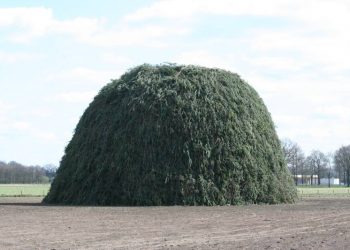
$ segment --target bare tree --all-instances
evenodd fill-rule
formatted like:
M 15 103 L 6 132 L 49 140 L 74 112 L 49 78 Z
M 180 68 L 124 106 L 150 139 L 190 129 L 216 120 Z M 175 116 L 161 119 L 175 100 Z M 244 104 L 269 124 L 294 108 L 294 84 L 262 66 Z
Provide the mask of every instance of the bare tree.
M 343 146 L 336 151 L 334 157 L 334 162 L 337 169 L 341 171 L 344 176 L 343 178 L 349 188 L 350 184 L 350 145 L 348 146 Z
M 332 186 L 331 185 L 331 183 L 330 179 L 331 181 L 332 169 L 333 171 L 332 166 L 332 161 L 334 157 L 333 153 L 331 152 L 330 152 L 326 154 L 327 160 L 327 165 L 328 175 L 327 173 L 328 179 L 328 187 Z
M 294 178 L 295 184 L 298 185 L 298 175 L 301 175 L 301 184 L 304 184 L 305 164 L 305 158 L 304 154 L 302 150 L 298 144 L 288 139 L 286 139 L 282 141 L 282 147 L 287 164 L 288 167 L 291 173 L 293 174 Z
M 309 168 L 311 175 L 311 186 L 313 183 L 313 177 L 316 173 L 317 175 L 317 184 L 320 185 L 320 182 L 321 178 L 325 172 L 326 169 L 328 165 L 328 159 L 326 155 L 320 151 L 319 150 L 315 150 L 311 152 L 311 153 L 307 158 L 307 164 Z
M 0 160 L 0 182 L 5 184 L 10 183 L 45 183 L 54 178 L 56 169 L 54 165 L 49 165 L 48 169 L 38 166 L 25 166 L 16 162 L 12 161 L 8 163 L 2 162 Z

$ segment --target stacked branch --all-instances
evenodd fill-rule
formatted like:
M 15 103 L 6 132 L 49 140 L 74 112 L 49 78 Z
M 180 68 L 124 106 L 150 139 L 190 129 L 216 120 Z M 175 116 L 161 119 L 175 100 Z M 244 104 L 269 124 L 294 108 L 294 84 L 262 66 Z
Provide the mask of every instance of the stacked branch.
M 124 74 L 120 79 L 114 80 L 102 89 L 84 113 L 76 128 L 74 136 L 67 147 L 51 189 L 44 202 L 49 203 L 103 205 L 215 205 L 253 203 L 274 203 L 293 202 L 296 196 L 296 191 L 284 160 L 279 140 L 269 113 L 257 92 L 237 75 L 227 71 L 194 66 L 164 65 L 141 65 Z

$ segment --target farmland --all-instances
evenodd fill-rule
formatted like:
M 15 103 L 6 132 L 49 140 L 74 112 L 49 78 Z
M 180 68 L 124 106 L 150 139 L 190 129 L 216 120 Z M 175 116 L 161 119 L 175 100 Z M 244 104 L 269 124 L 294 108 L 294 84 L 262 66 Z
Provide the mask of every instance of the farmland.
M 344 187 L 335 186 L 329 188 L 325 186 L 316 186 L 312 187 L 298 187 L 298 194 L 299 198 L 312 197 L 349 197 L 350 199 L 350 188 Z
M 36 196 L 45 196 L 50 188 L 50 184 L 0 184 L 0 196 L 6 196 L 10 197 L 21 196 L 25 197 Z M 299 198 L 308 197 L 345 197 L 350 196 L 350 188 L 340 186 L 334 186 L 330 188 L 326 186 L 306 186 L 302 187 L 298 187 L 298 194 Z
M 0 196 L 7 196 L 11 197 L 16 196 L 45 196 L 49 190 L 50 186 L 49 184 L 0 184 Z
M 237 248 L 260 249 L 302 249 L 306 248 L 315 249 L 346 249 L 350 240 L 350 198 L 349 189 L 344 187 L 298 187 L 299 200 L 294 204 L 265 205 L 227 206 L 215 206 L 209 207 L 201 206 L 117 207 L 65 206 L 41 205 L 42 196 L 47 193 L 50 185 L 31 185 L 18 184 L 14 185 L 0 185 L 0 243 L 0 249 L 25 249 L 29 248 L 42 249 L 167 249 L 228 249 Z
M 41 197 L 0 197 L 0 245 L 2 249 L 112 249 L 230 249 L 237 248 L 260 249 L 347 249 L 350 238 L 350 199 L 345 197 L 329 198 L 307 198 L 300 200 L 295 204 L 273 205 L 219 206 L 207 207 L 203 206 L 141 207 L 88 207 L 40 205 Z

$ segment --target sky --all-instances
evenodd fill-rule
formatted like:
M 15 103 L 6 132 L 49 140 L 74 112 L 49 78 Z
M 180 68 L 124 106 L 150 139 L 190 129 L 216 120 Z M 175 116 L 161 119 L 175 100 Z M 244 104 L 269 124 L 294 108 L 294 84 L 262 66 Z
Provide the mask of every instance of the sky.
M 27 165 L 59 164 L 65 147 L 72 137 L 76 125 L 87 106 L 102 87 L 132 67 L 145 63 L 157 64 L 164 63 L 192 64 L 226 69 L 236 73 L 256 89 L 268 107 L 280 138 L 288 138 L 298 143 L 307 154 L 316 149 L 328 153 L 350 143 L 350 116 L 348 112 L 350 105 L 350 1 L 344 0 L 244 0 L 169 0 L 151 1 L 141 0 L 125 1 L 103 0 L 68 1 L 12 0 L 0 2 L 0 160 L 9 162 L 13 160 Z

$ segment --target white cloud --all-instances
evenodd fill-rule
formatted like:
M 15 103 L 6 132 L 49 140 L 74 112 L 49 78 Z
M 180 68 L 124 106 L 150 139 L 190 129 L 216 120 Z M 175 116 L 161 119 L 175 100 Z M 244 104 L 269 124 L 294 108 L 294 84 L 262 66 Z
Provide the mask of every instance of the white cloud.
M 239 16 L 271 16 L 298 19 L 306 22 L 311 25 L 322 23 L 325 28 L 329 27 L 333 28 L 335 25 L 340 28 L 347 28 L 346 24 L 349 20 L 348 14 L 350 3 L 346 0 L 330 1 L 332 0 L 310 0 L 306 2 L 302 0 L 267 0 L 263 1 L 257 0 L 248 0 L 244 1 L 236 0 L 164 0 L 155 2 L 149 6 L 137 10 L 125 16 L 125 21 L 139 21 L 156 18 L 167 19 L 172 19 L 193 18 L 200 15 L 216 15 Z
M 125 16 L 114 23 L 106 18 L 88 18 L 80 16 L 63 19 L 57 18 L 54 11 L 48 8 L 0 8 L 0 28 L 3 40 L 27 43 L 39 38 L 38 45 L 45 45 L 44 37 L 52 36 L 68 39 L 70 46 L 79 46 L 73 41 L 102 48 L 90 48 L 92 57 L 97 61 L 84 64 L 72 60 L 65 69 L 59 68 L 53 73 L 44 77 L 45 89 L 40 90 L 43 95 L 53 97 L 53 105 L 65 104 L 73 109 L 65 114 L 75 120 L 68 122 L 75 124 L 81 111 L 103 85 L 118 77 L 136 61 L 173 61 L 178 63 L 202 65 L 209 67 L 219 67 L 238 73 L 254 87 L 263 98 L 271 113 L 281 137 L 289 137 L 299 143 L 307 151 L 317 147 L 324 151 L 334 150 L 342 144 L 349 144 L 350 138 L 349 128 L 350 120 L 347 115 L 347 110 L 350 105 L 349 63 L 350 53 L 349 47 L 350 41 L 350 2 L 346 0 L 268 0 L 264 1 L 256 0 L 164 0 L 154 2 Z M 30 133 L 32 137 L 51 140 L 63 138 L 66 132 L 53 129 L 54 133 L 44 130 L 41 136 L 33 119 L 26 126 L 27 116 L 15 117 L 16 110 L 7 103 L 0 103 L 0 132 Z M 1 49 L 0 54 L 0 62 L 13 63 L 32 60 L 36 55 L 28 53 L 14 53 Z M 46 118 L 60 111 L 54 110 L 26 112 L 36 118 Z M 206 26 L 213 19 L 220 27 Z M 158 50 L 145 50 L 150 48 Z
M 82 41 L 89 44 L 101 46 L 128 46 L 137 45 L 149 47 L 153 47 L 157 48 L 166 46 L 166 42 L 161 39 L 167 39 L 168 37 L 185 35 L 189 33 L 190 29 L 186 27 L 180 27 L 177 25 L 173 25 L 173 27 L 170 27 L 162 25 L 143 25 L 137 28 L 128 26 L 115 30 L 103 30 L 89 37 L 85 37 Z
M 93 18 L 86 18 L 78 17 L 73 19 L 60 21 L 55 19 L 51 9 L 40 7 L 35 7 L 29 8 L 23 7 L 25 8 L 0 8 L 0 27 L 17 27 L 19 30 L 10 34 L 10 40 L 17 42 L 27 42 L 37 37 L 41 37 L 47 34 L 71 34 L 78 38 L 82 39 L 94 33 L 97 29 L 99 25 L 103 24 L 104 20 Z
M 350 124 L 349 108 L 348 104 L 350 104 L 350 101 L 347 102 L 349 103 L 343 103 L 343 105 L 338 104 L 334 104 L 326 105 L 322 107 L 321 107 L 316 111 L 320 114 L 330 118 L 331 119 L 341 119 L 348 122 L 346 123 Z
M 341 144 L 349 144 L 350 140 L 349 126 L 350 122 L 350 118 L 347 114 L 347 110 L 350 105 L 350 85 L 346 83 L 343 79 L 338 80 L 330 78 L 314 78 L 312 70 L 309 74 L 298 74 L 282 78 L 276 78 L 262 74 L 253 76 L 249 76 L 249 72 L 247 72 L 247 80 L 259 92 L 272 115 L 274 121 L 280 138 L 287 137 L 299 143 L 308 154 L 312 149 L 319 149 L 326 152 L 336 150 Z
M 21 121 L 17 121 L 13 123 L 12 126 L 14 129 L 24 131 L 29 129 L 30 127 L 31 126 L 29 122 Z
M 52 11 L 49 9 L 41 7 L 33 8 L 29 8 L 23 7 L 25 8 L 0 8 L 0 26 L 5 26 L 18 25 L 24 27 L 30 27 L 31 30 L 43 30 L 43 27 L 46 27 L 47 24 L 41 22 L 46 21 L 50 21 L 52 18 Z
M 13 107 L 13 105 L 6 103 L 5 102 L 0 100 L 0 114 L 3 114 L 10 111 Z
M 39 119 L 43 118 L 47 119 L 47 118 L 55 116 L 53 110 L 49 107 L 45 107 L 41 106 L 39 107 L 31 108 L 26 111 L 27 115 L 34 118 L 35 119 Z
M 35 60 L 41 58 L 41 56 L 36 54 L 31 53 L 19 52 L 13 52 L 1 51 L 0 49 L 0 63 L 9 63 L 26 62 Z
M 90 86 L 100 87 L 110 82 L 111 79 L 116 79 L 121 75 L 123 71 L 117 68 L 116 70 L 99 70 L 83 67 L 78 67 L 70 69 L 64 70 L 60 72 L 51 74 L 46 76 L 46 81 L 51 82 L 57 82 L 61 84 L 70 85 L 81 85 L 85 86 L 89 85 Z
M 56 134 L 52 132 L 42 131 L 38 131 L 40 130 L 36 131 L 33 134 L 35 137 L 45 141 L 55 141 L 57 138 Z
M 100 56 L 100 57 L 102 61 L 110 65 L 110 64 L 119 66 L 123 68 L 128 67 L 133 64 L 133 60 L 127 57 L 123 56 L 117 55 L 114 53 L 105 53 Z
M 307 1 L 297 0 L 282 0 L 278 1 L 272 0 L 263 1 L 257 0 L 240 1 L 236 0 L 165 0 L 156 2 L 147 7 L 139 9 L 124 18 L 129 22 L 142 22 L 152 19 L 169 19 L 175 22 L 184 19 L 196 19 L 207 18 L 211 15 L 242 16 L 259 16 L 279 18 L 291 23 L 284 30 L 273 27 L 261 27 L 257 29 L 251 28 L 239 37 L 245 39 L 245 44 L 239 45 L 250 49 L 253 55 L 260 56 L 260 64 L 276 70 L 285 68 L 295 70 L 312 65 L 322 68 L 330 73 L 348 69 L 348 60 L 350 53 L 348 46 L 350 42 L 350 34 L 348 30 L 350 23 L 350 2 L 346 0 L 331 1 L 327 0 L 311 0 Z M 282 54 L 293 54 L 295 58 L 276 57 L 270 58 L 271 54 Z M 187 21 L 187 24 L 193 25 Z
M 231 63 L 230 65 L 230 60 L 224 60 L 227 59 L 222 56 L 216 56 L 204 50 L 192 50 L 194 51 L 189 51 L 181 53 L 173 58 L 173 62 L 180 64 L 190 64 L 203 66 L 208 67 L 220 68 L 234 71 L 234 67 Z
M 308 62 L 302 62 L 293 58 L 285 56 L 284 57 L 280 56 L 261 56 L 263 57 L 247 58 L 246 59 L 247 63 L 251 64 L 251 65 L 256 67 L 260 67 L 264 69 L 268 68 L 269 69 L 273 72 L 284 70 L 291 71 L 296 71 L 301 70 L 309 65 Z
M 86 103 L 90 102 L 97 93 L 98 92 L 92 91 L 84 91 L 82 92 L 69 92 L 63 93 L 56 95 L 54 99 L 58 101 L 60 101 L 72 103 L 79 103 L 81 102 Z
M 57 136 L 53 133 L 41 128 L 41 124 L 33 124 L 37 121 L 29 119 L 25 121 L 25 114 L 21 113 L 19 106 L 11 105 L 7 104 L 0 100 L 0 138 L 2 137 L 6 139 L 7 137 L 11 137 L 11 141 L 10 145 L 13 141 L 18 141 L 25 140 L 24 137 L 34 138 L 39 140 L 50 141 L 57 139 Z
M 11 122 L 8 117 L 10 113 L 14 110 L 14 105 L 13 105 L 6 103 L 5 102 L 0 100 L 0 135 L 6 132 L 11 126 Z
M 288 31 L 272 30 L 260 30 L 252 31 L 247 39 L 247 42 L 253 51 L 258 54 L 269 55 L 279 53 L 288 53 L 290 57 L 295 58 L 293 63 L 292 68 L 299 67 L 299 69 L 303 67 L 312 66 L 322 68 L 332 73 L 348 69 L 347 63 L 345 63 L 350 56 L 350 52 L 347 48 L 350 41 L 350 35 L 343 35 L 345 31 L 341 32 L 332 32 L 332 34 L 328 34 L 327 31 L 319 31 L 319 34 L 315 35 L 310 34 L 313 30 L 317 30 L 318 26 L 300 33 L 300 29 L 296 28 Z M 282 65 L 285 64 L 285 60 L 278 60 Z
M 11 27 L 18 28 L 18 31 L 12 32 L 7 36 L 10 41 L 21 43 L 27 43 L 36 38 L 42 37 L 46 35 L 69 35 L 81 42 L 88 44 L 99 46 L 122 46 L 139 45 L 153 47 L 160 47 L 165 46 L 165 42 L 162 42 L 160 38 L 165 38 L 173 36 L 179 36 L 187 34 L 190 30 L 175 23 L 171 27 L 163 25 L 145 25 L 134 27 L 127 24 L 123 23 L 115 28 L 107 28 L 107 20 L 103 18 L 91 18 L 77 17 L 72 19 L 62 20 L 55 19 L 51 9 L 40 7 L 38 8 L 0 8 L 0 27 Z
M 279 123 L 277 124 L 282 124 L 295 125 L 304 123 L 306 121 L 304 116 L 298 115 L 291 115 L 281 114 L 279 115 L 275 115 L 274 118 L 275 122 Z
M 282 1 L 266 0 L 267 1 L 251 0 L 242 1 L 234 0 L 188 0 L 166 0 L 162 1 L 158 1 L 148 7 L 142 8 L 124 17 L 126 21 L 139 21 L 152 18 L 173 19 L 193 18 L 196 15 L 204 14 L 223 15 L 275 15 L 279 16 L 284 14 L 288 11 L 291 12 L 294 5 L 292 1 L 288 1 L 280 0 Z

